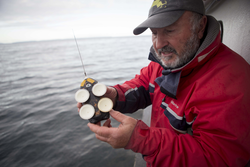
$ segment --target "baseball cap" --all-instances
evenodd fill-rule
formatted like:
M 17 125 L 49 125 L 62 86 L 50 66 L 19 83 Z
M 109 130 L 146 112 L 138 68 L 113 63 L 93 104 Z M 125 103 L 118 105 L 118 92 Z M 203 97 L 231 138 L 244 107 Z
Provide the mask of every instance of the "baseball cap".
M 190 11 L 205 15 L 205 8 L 202 0 L 154 0 L 154 1 L 149 11 L 148 19 L 146 20 L 134 29 L 133 34 L 138 35 L 142 33 L 148 28 L 162 28 L 170 25 L 177 21 L 184 13 L 186 11 Z

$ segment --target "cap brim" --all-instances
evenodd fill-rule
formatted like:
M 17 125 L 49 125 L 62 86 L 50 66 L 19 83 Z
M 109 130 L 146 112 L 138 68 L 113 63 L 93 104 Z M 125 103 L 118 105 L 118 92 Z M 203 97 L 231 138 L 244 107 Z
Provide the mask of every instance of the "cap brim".
M 154 15 L 150 17 L 134 29 L 133 33 L 136 35 L 138 35 L 142 33 L 148 28 L 161 28 L 166 27 L 172 24 L 178 20 L 184 13 L 186 11 L 182 10 L 184 11 L 171 11 L 158 14 Z

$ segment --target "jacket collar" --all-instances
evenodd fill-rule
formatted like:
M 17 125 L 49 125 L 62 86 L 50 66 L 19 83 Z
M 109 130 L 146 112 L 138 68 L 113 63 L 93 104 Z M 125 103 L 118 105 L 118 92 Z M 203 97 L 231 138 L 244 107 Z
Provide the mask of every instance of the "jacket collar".
M 186 64 L 183 66 L 179 68 L 173 69 L 168 69 L 164 68 L 160 61 L 157 59 L 153 47 L 150 48 L 150 53 L 148 59 L 152 61 L 156 62 L 162 66 L 163 67 L 162 76 L 157 78 L 155 81 L 160 86 L 161 92 L 172 98 L 176 98 L 179 82 L 182 75 L 185 75 L 191 71 L 196 67 L 202 65 L 212 57 L 216 54 L 213 54 L 218 50 L 221 39 L 220 38 L 220 27 L 218 22 L 215 18 L 211 16 L 207 16 L 208 21 L 207 24 L 207 32 L 205 37 L 203 41 L 192 60 L 191 60 Z

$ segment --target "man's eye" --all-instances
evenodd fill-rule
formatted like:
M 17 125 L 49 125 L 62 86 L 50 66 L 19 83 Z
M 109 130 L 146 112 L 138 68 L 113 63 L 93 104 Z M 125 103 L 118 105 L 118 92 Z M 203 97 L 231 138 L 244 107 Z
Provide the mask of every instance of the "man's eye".
M 167 34 L 168 33 L 174 32 L 174 30 L 166 30 Z

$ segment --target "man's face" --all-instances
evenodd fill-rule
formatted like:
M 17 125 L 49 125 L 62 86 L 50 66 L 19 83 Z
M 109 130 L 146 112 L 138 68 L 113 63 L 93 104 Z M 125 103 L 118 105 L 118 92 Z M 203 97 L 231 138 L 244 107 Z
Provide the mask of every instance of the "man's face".
M 192 14 L 191 12 L 185 12 L 182 17 L 178 19 L 175 23 L 169 26 L 162 28 L 151 28 L 153 45 L 155 51 L 158 58 L 162 63 L 164 67 L 174 69 L 172 68 L 177 68 L 182 66 L 189 62 L 193 57 L 199 47 L 200 43 L 200 39 L 198 37 L 198 33 L 197 31 L 192 29 L 192 26 L 190 22 L 190 18 Z

